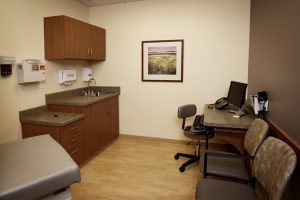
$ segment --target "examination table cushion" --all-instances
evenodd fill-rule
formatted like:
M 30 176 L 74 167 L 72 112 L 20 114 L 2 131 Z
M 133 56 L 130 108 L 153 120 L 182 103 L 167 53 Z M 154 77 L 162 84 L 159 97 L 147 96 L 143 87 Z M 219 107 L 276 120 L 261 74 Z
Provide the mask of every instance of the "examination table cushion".
M 51 193 L 65 187 L 67 187 L 73 183 L 80 181 L 80 170 L 78 166 L 61 146 L 53 139 L 48 135 L 42 135 L 29 138 L 18 141 L 0 145 L 0 199 L 35 199 Z

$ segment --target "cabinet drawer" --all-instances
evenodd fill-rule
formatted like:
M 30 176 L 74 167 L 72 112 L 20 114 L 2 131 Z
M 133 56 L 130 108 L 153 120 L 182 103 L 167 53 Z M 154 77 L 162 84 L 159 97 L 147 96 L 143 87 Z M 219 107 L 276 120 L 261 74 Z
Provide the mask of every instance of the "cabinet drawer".
M 84 156 L 83 149 L 82 140 L 80 139 L 76 139 L 72 141 L 61 145 L 64 147 L 64 148 L 69 154 L 77 164 L 81 164 L 84 159 L 83 154 Z
M 82 129 L 82 120 L 79 120 L 79 121 L 72 123 L 62 128 L 61 133 L 61 144 L 63 145 L 67 143 L 76 141 L 77 140 L 82 140 L 82 135 L 81 137 Z
M 83 153 L 81 148 L 73 146 L 75 147 L 73 148 L 68 150 L 66 149 L 69 154 L 77 164 L 80 164 L 83 160 Z
M 61 145 L 70 153 L 71 153 L 77 149 L 79 148 L 80 150 L 82 141 L 80 138 L 75 138 L 68 142 Z

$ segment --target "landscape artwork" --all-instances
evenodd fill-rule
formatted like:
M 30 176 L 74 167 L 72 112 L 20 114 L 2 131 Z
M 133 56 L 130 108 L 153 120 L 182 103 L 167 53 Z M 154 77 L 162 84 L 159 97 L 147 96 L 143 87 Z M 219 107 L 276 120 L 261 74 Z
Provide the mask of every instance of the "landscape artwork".
M 165 81 L 182 82 L 183 76 L 183 40 L 161 40 L 159 41 L 142 41 L 142 81 Z
M 148 74 L 159 74 L 176 75 L 176 48 L 175 46 L 172 46 L 168 47 L 149 47 L 148 50 Z

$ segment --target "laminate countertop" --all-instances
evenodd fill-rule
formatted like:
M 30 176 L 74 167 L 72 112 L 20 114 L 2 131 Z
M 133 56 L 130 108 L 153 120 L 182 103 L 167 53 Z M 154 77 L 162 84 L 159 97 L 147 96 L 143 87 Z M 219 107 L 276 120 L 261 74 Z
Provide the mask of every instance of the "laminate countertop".
M 61 92 L 49 94 L 46 95 L 46 104 L 48 105 L 52 104 L 53 105 L 66 105 L 81 106 L 85 106 L 114 97 L 120 95 L 120 87 L 94 87 L 95 92 L 99 91 L 100 92 L 100 96 L 84 96 L 82 92 L 88 90 L 88 88 L 83 88 L 72 90 Z
M 47 111 L 47 106 L 40 106 L 42 107 L 38 107 L 22 111 L 20 111 L 20 119 L 21 123 L 27 123 L 43 125 L 54 126 L 64 126 L 80 119 L 84 117 L 84 114 L 72 113 L 51 112 Z

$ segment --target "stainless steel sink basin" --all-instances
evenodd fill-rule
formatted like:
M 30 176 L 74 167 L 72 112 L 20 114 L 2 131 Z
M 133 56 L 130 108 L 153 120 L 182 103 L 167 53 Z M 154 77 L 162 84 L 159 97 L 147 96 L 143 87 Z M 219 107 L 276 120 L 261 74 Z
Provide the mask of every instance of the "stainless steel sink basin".
M 110 94 L 108 93 L 97 91 L 89 92 L 83 91 L 82 94 L 82 96 L 95 97 L 100 97 Z

